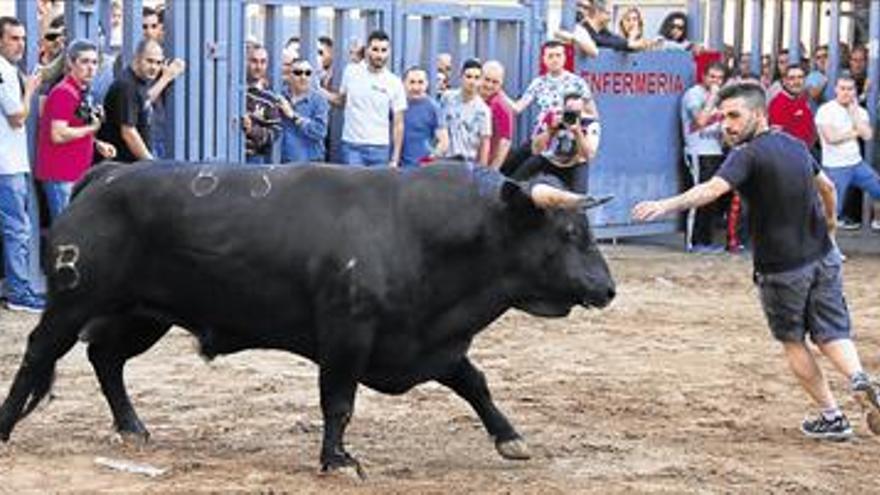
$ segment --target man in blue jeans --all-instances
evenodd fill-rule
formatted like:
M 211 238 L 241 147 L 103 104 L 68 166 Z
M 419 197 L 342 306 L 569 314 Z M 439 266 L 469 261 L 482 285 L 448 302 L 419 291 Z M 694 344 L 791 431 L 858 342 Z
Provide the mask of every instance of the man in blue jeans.
M 872 138 L 873 132 L 867 111 L 858 104 L 856 85 L 852 76 L 848 73 L 844 73 L 839 76 L 835 86 L 835 99 L 820 106 L 816 114 L 815 121 L 822 145 L 822 164 L 826 173 L 834 183 L 837 193 L 838 216 L 843 205 L 843 199 L 849 187 L 853 186 L 863 190 L 875 200 L 880 200 L 880 177 L 874 169 L 864 162 L 859 145 L 859 139 L 867 141 Z M 880 220 L 879 211 L 875 207 L 875 221 Z
M 44 306 L 44 299 L 36 290 L 30 267 L 31 258 L 39 255 L 38 250 L 32 253 L 31 248 L 38 246 L 32 237 L 36 231 L 30 220 L 28 211 L 29 197 L 32 193 L 28 146 L 25 124 L 30 111 L 29 101 L 42 80 L 39 73 L 23 79 L 16 65 L 22 58 L 25 46 L 25 29 L 18 19 L 10 17 L 0 17 L 0 110 L 3 114 L 0 120 L 0 162 L 0 224 L 2 228 L 4 265 L 6 280 L 7 307 L 12 310 L 32 312 L 41 312 Z
M 632 211 L 636 220 L 651 220 L 667 214 L 710 203 L 735 188 L 751 204 L 749 224 L 754 242 L 754 279 L 759 288 L 760 299 L 773 337 L 781 343 L 789 367 L 819 409 L 817 416 L 801 422 L 801 430 L 807 437 L 840 441 L 852 437 L 852 427 L 840 408 L 812 351 L 805 341 L 807 334 L 836 369 L 848 378 L 851 391 L 869 408 L 869 425 L 880 423 L 880 388 L 864 371 L 851 336 L 849 311 L 844 300 L 840 253 L 833 240 L 836 224 L 836 198 L 834 185 L 821 169 L 802 142 L 784 132 L 768 130 L 765 92 L 758 83 L 739 83 L 722 88 L 718 95 L 725 139 L 733 148 L 717 173 L 710 179 L 677 196 L 639 203 Z

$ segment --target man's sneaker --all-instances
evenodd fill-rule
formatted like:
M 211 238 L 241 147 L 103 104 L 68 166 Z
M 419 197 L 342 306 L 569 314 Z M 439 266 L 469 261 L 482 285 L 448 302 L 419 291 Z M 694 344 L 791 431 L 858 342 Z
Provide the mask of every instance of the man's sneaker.
M 40 314 L 43 312 L 45 305 L 45 301 L 40 298 L 28 298 L 27 300 L 15 301 L 11 300 L 7 301 L 6 308 L 12 311 L 25 312 L 35 314 Z
M 850 383 L 852 392 L 856 393 L 858 399 L 869 411 L 873 410 L 876 414 L 880 414 L 880 386 L 870 378 L 868 374 L 863 371 L 855 374 L 851 379 Z
M 852 220 L 847 218 L 842 218 L 838 220 L 838 228 L 841 230 L 857 230 L 861 228 L 861 223 Z
M 721 254 L 725 252 L 725 247 L 720 245 L 710 244 L 694 244 L 689 251 L 689 252 L 697 254 Z
M 820 413 L 815 419 L 804 419 L 801 425 L 801 430 L 803 434 L 810 438 L 837 441 L 845 441 L 851 438 L 853 434 L 852 428 L 847 418 L 843 414 L 831 420 L 826 419 L 824 415 Z
M 871 221 L 871 229 L 874 231 L 880 231 L 880 219 L 876 219 Z

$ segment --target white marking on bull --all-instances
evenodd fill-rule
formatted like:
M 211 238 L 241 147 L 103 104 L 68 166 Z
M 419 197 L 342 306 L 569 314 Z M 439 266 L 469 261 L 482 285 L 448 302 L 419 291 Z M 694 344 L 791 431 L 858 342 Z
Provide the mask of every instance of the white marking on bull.
M 353 256 L 347 263 L 345 269 L 348 270 L 353 270 L 357 264 L 357 260 Z
M 69 245 L 59 245 L 57 248 L 57 254 L 55 262 L 54 270 L 57 276 L 57 283 L 60 288 L 67 289 L 73 289 L 79 284 L 80 276 L 76 264 L 79 257 L 79 248 L 75 245 L 71 244 Z
M 219 183 L 219 178 L 211 171 L 200 170 L 192 181 L 190 186 L 193 193 L 196 197 L 203 197 L 212 193 L 217 187 Z
M 270 192 L 272 188 L 272 185 L 266 173 L 261 174 L 261 179 L 259 183 L 251 190 L 251 196 L 254 198 L 259 198 L 266 197 Z

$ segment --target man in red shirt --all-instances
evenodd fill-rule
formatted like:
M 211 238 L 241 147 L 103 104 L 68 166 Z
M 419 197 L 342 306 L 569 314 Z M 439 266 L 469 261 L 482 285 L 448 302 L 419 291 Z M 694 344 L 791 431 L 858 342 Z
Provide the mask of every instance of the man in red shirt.
M 769 121 L 771 125 L 777 127 L 802 141 L 808 149 L 812 149 L 816 142 L 817 137 L 813 114 L 809 106 L 808 97 L 805 91 L 805 71 L 802 66 L 795 64 L 787 67 L 782 83 L 783 89 L 771 101 L 769 105 Z
M 483 66 L 480 93 L 484 100 L 489 107 L 492 115 L 492 135 L 490 141 L 489 165 L 498 170 L 504 162 L 510 149 L 514 131 L 514 122 L 513 113 L 501 91 L 504 80 L 504 67 L 499 61 L 487 61 Z
M 97 70 L 98 54 L 96 45 L 86 40 L 76 40 L 67 48 L 68 75 L 50 91 L 40 118 L 37 145 L 36 177 L 41 181 L 46 195 L 51 217 L 53 221 L 68 204 L 73 184 L 80 179 L 91 164 L 95 149 L 103 158 L 115 157 L 116 151 L 112 145 L 95 139 L 95 134 L 101 126 L 101 111 L 91 100 L 89 88 Z

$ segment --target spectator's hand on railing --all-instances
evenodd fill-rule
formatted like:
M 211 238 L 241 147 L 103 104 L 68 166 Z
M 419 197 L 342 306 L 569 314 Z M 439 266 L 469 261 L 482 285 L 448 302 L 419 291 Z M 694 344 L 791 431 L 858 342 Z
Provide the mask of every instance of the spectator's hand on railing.
M 183 60 L 179 58 L 174 59 L 169 61 L 166 61 L 163 67 L 163 74 L 167 74 L 171 79 L 175 79 L 185 71 L 186 64 Z

